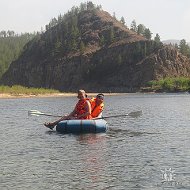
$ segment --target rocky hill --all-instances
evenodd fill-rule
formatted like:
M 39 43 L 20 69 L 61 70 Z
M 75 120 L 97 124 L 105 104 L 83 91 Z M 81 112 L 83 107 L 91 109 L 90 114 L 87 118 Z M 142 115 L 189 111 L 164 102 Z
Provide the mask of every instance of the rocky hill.
M 144 37 L 133 32 L 106 12 L 98 9 L 82 11 L 73 15 L 67 15 L 67 19 L 64 19 L 59 23 L 27 44 L 24 51 L 20 57 L 12 63 L 9 69 L 4 75 L 1 80 L 1 84 L 10 85 L 18 84 L 30 87 L 39 87 L 52 88 L 64 91 L 75 91 L 80 88 L 93 92 L 99 91 L 110 92 L 133 92 L 137 91 L 149 81 L 166 77 L 190 76 L 190 60 L 181 54 L 175 49 L 169 46 L 165 46 L 146 39 Z

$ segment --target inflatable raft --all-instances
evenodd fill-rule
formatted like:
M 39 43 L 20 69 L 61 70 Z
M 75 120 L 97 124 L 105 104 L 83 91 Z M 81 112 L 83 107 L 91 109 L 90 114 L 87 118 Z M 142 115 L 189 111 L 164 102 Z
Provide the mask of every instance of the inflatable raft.
M 97 119 L 99 120 L 65 120 L 58 123 L 56 127 L 56 131 L 60 133 L 99 133 L 106 132 L 108 126 L 106 121 L 102 119 Z

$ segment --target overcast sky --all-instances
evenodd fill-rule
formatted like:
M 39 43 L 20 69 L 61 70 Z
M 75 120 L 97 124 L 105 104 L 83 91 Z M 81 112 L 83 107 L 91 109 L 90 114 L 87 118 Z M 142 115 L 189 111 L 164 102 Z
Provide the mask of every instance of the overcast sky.
M 190 43 L 190 0 L 90 0 L 95 4 L 102 5 L 103 10 L 108 11 L 112 16 L 114 11 L 118 19 L 120 19 L 122 15 L 125 19 L 126 23 L 129 28 L 131 21 L 135 19 L 137 24 L 143 24 L 153 32 L 153 38 L 157 32 L 160 36 L 161 40 L 176 39 L 180 40 L 184 39 Z M 5 30 L 13 30 L 18 33 L 24 32 L 28 32 L 39 31 L 46 26 L 53 17 L 57 17 L 60 13 L 63 14 L 67 12 L 72 6 L 79 6 L 81 2 L 86 2 L 86 0 L 18 0 L 0 0 L 0 31 Z

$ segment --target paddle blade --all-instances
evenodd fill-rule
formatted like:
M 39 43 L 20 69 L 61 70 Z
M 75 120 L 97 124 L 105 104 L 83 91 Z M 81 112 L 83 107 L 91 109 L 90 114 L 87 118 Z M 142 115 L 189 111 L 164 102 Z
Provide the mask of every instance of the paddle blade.
M 42 113 L 37 110 L 31 110 L 29 111 L 28 112 L 28 116 L 35 116 L 33 115 L 38 116 L 44 114 Z
M 41 116 L 41 115 L 45 116 L 58 117 L 63 117 L 60 115 L 55 115 L 39 112 L 41 111 L 35 110 L 31 110 L 29 111 L 28 112 L 28 116 Z
M 108 116 L 97 118 L 93 118 L 93 120 L 105 119 L 109 118 L 124 117 L 129 117 L 127 116 L 131 117 L 136 118 L 142 115 L 142 111 L 134 111 L 136 112 L 131 112 L 127 114 L 115 115 Z

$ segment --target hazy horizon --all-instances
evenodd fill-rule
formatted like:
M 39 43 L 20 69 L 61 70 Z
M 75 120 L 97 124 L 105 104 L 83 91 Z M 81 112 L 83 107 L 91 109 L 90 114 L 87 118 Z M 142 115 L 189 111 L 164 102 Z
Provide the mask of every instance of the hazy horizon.
M 156 0 L 109 0 L 109 4 L 107 0 L 91 0 L 94 4 L 98 5 L 102 5 L 103 10 L 109 12 L 112 16 L 114 11 L 118 20 L 123 16 L 125 19 L 127 27 L 130 27 L 132 20 L 136 20 L 137 25 L 140 24 L 144 24 L 153 33 L 152 38 L 154 38 L 157 32 L 160 36 L 162 41 L 165 40 L 179 40 L 184 39 L 188 42 L 190 42 L 190 25 L 187 24 L 190 23 L 190 0 L 160 0 L 159 2 Z M 27 32 L 31 33 L 34 32 L 41 31 L 41 28 L 45 29 L 45 25 L 49 23 L 52 18 L 57 18 L 59 14 L 64 14 L 68 11 L 74 6 L 80 6 L 80 2 L 87 2 L 83 0 L 65 0 L 64 2 L 61 0 L 16 0 L 18 1 L 10 0 L 0 0 L 1 7 L 0 8 L 0 31 L 5 30 L 12 30 L 19 34 Z

